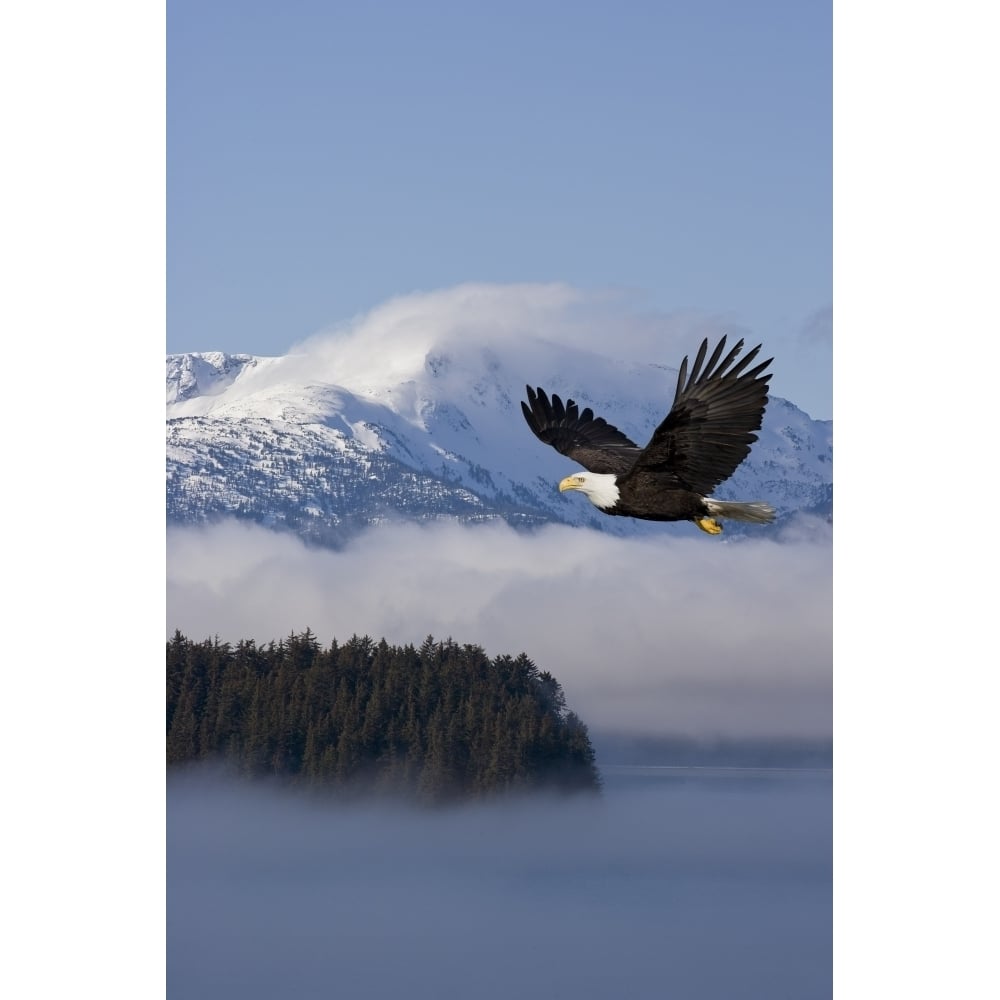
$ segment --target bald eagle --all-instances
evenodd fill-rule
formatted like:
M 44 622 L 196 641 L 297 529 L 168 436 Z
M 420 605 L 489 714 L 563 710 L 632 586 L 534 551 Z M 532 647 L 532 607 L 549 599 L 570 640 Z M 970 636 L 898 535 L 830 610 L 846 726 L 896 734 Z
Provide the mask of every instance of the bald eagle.
M 742 339 L 722 358 L 727 340 L 724 335 L 705 364 L 709 340 L 703 340 L 689 375 L 686 355 L 680 367 L 673 405 L 643 449 L 587 407 L 582 412 L 571 398 L 564 405 L 559 396 L 526 386 L 528 401 L 521 404 L 528 425 L 540 440 L 582 465 L 586 471 L 575 472 L 559 482 L 559 491 L 579 490 L 605 514 L 659 521 L 690 521 L 713 536 L 724 531 L 718 517 L 765 525 L 775 519 L 775 508 L 764 502 L 735 502 L 712 499 L 708 494 L 731 476 L 750 451 L 762 423 L 771 373 L 763 374 L 773 358 L 746 370 L 762 348 L 760 344 L 733 365 L 743 346 Z

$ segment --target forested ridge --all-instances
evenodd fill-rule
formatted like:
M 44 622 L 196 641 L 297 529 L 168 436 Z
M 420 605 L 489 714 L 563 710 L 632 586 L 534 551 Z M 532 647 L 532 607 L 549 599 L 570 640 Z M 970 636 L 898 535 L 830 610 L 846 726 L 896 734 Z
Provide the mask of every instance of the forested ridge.
M 426 638 L 421 646 L 393 646 L 364 635 L 323 648 L 310 629 L 261 646 L 248 639 L 232 644 L 215 639 L 193 642 L 178 631 L 167 644 L 167 766 L 202 760 L 221 760 L 246 776 L 274 776 L 305 787 L 346 792 L 379 791 L 408 795 L 430 803 L 478 797 L 511 790 L 597 791 L 599 778 L 586 725 L 566 707 L 562 689 L 551 673 L 539 671 L 526 654 L 489 656 L 478 646 Z

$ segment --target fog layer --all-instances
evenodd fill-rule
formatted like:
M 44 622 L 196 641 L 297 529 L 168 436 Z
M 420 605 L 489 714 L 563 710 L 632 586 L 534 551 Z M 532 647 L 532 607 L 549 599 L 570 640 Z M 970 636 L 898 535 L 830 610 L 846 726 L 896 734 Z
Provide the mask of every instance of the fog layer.
M 421 813 L 389 808 L 326 808 L 255 788 L 239 788 L 196 774 L 172 780 L 168 793 L 168 984 L 171 997 L 197 998 L 429 998 L 657 998 L 770 1000 L 785 996 L 803 1000 L 831 995 L 830 781 L 672 784 L 657 780 L 631 792 L 609 790 L 602 801 L 536 802 Z
M 489 654 L 524 652 L 563 684 L 569 705 L 592 728 L 704 736 L 829 738 L 831 731 L 831 545 L 824 535 L 781 544 L 768 540 L 723 541 L 704 537 L 623 539 L 556 525 L 521 534 L 503 524 L 466 526 L 450 523 L 385 526 L 365 533 L 340 552 L 307 548 L 293 536 L 235 522 L 206 527 L 168 530 L 167 635 L 178 629 L 190 638 L 275 640 L 310 627 L 323 645 L 358 634 L 418 645 L 427 635 L 483 645 Z

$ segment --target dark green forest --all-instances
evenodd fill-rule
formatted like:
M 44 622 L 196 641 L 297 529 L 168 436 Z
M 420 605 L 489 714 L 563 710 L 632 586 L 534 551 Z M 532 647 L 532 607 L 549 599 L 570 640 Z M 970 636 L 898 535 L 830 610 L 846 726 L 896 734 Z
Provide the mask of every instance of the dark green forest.
M 213 638 L 194 643 L 178 631 L 167 644 L 167 767 L 199 761 L 217 761 L 247 777 L 273 777 L 301 787 L 345 794 L 390 793 L 429 803 L 442 803 L 522 790 L 597 791 L 600 783 L 587 728 L 566 706 L 562 689 L 551 673 L 540 671 L 525 654 L 488 657 L 481 647 L 427 638 L 420 647 L 396 646 L 364 636 L 323 648 L 308 629 L 262 646 L 245 639 L 233 645 Z

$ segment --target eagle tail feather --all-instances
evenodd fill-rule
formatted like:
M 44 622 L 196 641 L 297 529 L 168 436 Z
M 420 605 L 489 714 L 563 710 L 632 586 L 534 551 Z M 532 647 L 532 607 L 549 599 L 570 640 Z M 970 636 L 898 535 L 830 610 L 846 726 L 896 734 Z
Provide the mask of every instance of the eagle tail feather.
M 775 520 L 776 512 L 774 507 L 764 501 L 744 502 L 721 501 L 709 498 L 704 498 L 708 510 L 712 515 L 755 524 L 769 524 Z

